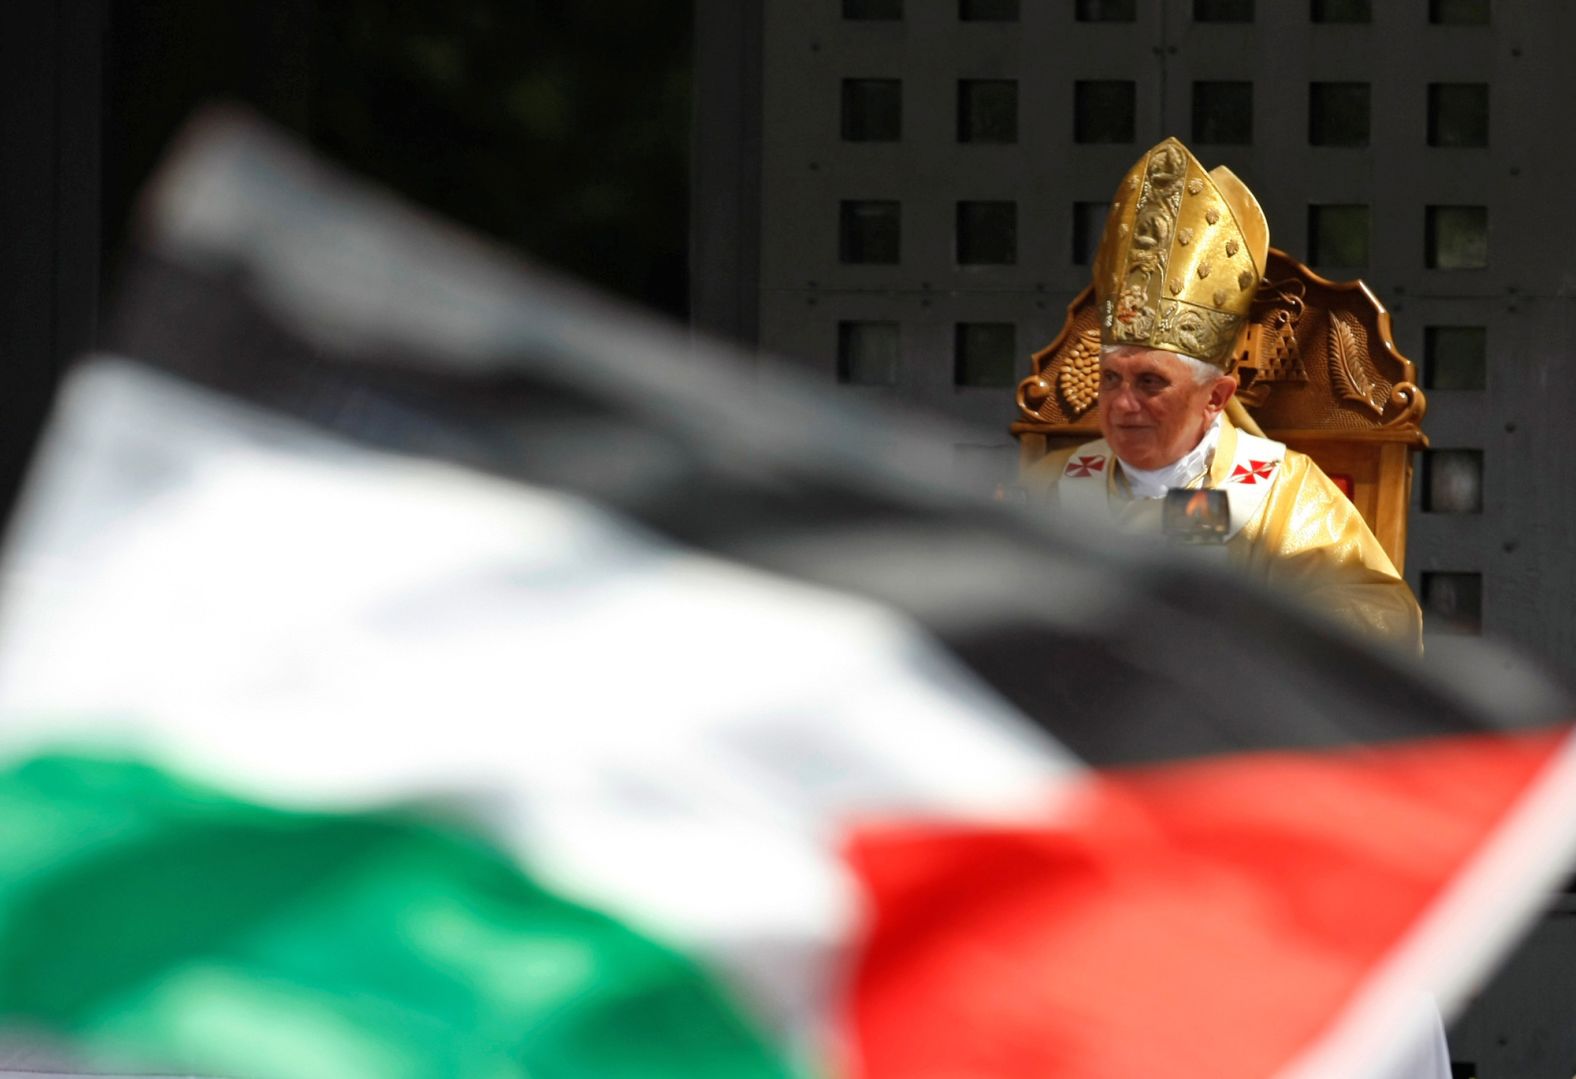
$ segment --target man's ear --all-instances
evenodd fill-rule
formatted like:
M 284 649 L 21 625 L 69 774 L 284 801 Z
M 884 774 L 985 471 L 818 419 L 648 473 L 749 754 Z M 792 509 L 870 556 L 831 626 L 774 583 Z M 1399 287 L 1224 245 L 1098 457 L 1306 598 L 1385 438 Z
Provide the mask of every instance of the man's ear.
M 1208 410 L 1212 416 L 1222 410 L 1236 391 L 1238 384 L 1234 375 L 1223 375 L 1212 383 L 1207 401 Z

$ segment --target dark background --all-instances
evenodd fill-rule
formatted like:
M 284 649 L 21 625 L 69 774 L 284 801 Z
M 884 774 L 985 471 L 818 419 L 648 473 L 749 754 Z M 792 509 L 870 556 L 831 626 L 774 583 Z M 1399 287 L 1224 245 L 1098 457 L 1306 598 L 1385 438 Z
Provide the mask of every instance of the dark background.
M 132 198 L 185 118 L 203 102 L 217 98 L 241 102 L 296 133 L 331 158 L 444 215 L 619 293 L 681 317 L 685 314 L 690 24 L 688 6 L 667 0 L 453 0 L 392 4 L 370 0 L 279 0 L 266 4 L 207 3 L 200 0 L 110 0 L 105 31 L 103 208 L 108 252 L 121 240 Z
M 90 348 L 128 235 L 136 195 L 187 118 L 209 101 L 230 101 L 253 110 L 354 172 L 533 258 L 675 317 L 686 317 L 691 30 L 690 5 L 666 0 L 436 0 L 390 4 L 367 0 L 231 2 L 204 0 L 7 0 L 0 8 L 0 285 L 0 512 L 10 505 L 62 370 L 70 358 Z

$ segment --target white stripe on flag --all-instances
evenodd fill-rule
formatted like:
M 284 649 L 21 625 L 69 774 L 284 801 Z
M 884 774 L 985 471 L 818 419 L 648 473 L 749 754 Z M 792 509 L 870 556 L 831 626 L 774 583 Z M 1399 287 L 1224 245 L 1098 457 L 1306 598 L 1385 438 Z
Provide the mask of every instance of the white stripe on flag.
M 341 443 L 124 362 L 98 361 L 67 384 L 7 552 L 0 614 L 0 751 L 14 757 L 76 736 L 133 744 L 213 782 L 272 801 L 349 808 L 401 799 L 456 801 L 498 830 L 544 882 L 722 963 L 780 1031 L 813 1028 L 827 967 L 858 915 L 856 893 L 835 846 L 851 820 L 866 818 L 1042 819 L 1061 780 L 1079 765 L 904 618 L 870 603 L 788 581 L 672 545 L 574 498 Z

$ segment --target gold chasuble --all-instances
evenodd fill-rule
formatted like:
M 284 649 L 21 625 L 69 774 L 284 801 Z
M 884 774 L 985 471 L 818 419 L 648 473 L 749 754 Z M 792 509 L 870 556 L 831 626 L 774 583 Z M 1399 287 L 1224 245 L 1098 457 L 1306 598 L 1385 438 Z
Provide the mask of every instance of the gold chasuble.
M 1223 417 L 1219 444 L 1207 473 L 1188 485 L 1226 491 L 1231 509 L 1230 534 L 1222 549 L 1227 560 L 1245 576 L 1293 596 L 1311 608 L 1359 632 L 1388 639 L 1413 650 L 1421 648 L 1421 613 L 1414 597 L 1353 504 L 1310 458 L 1279 443 L 1241 432 Z M 1160 537 L 1163 499 L 1133 497 L 1110 446 L 1103 439 L 1051 454 L 1031 468 L 1026 478 L 1035 489 L 1048 487 L 1060 510 L 1084 517 L 1103 515 L 1124 531 Z

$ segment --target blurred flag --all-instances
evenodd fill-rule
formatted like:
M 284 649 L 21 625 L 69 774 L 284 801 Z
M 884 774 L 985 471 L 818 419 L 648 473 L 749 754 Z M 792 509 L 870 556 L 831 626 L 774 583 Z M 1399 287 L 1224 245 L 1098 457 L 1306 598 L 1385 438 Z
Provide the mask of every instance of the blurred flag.
M 1206 568 L 1056 529 L 1024 508 L 953 490 L 936 471 L 954 439 L 926 421 L 868 413 L 552 282 L 348 182 L 254 129 L 223 119 L 197 130 L 152 191 L 107 348 L 70 377 L 10 533 L 0 597 L 0 1043 L 46 1047 L 82 1064 L 263 1077 L 786 1075 L 909 1076 L 1383 1076 L 1411 1046 L 1419 990 L 1458 1001 L 1565 869 L 1576 828 L 1576 786 L 1562 704 L 1533 680 L 1461 660 L 1454 689 Z

